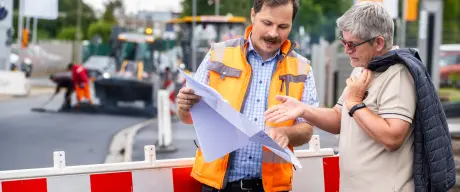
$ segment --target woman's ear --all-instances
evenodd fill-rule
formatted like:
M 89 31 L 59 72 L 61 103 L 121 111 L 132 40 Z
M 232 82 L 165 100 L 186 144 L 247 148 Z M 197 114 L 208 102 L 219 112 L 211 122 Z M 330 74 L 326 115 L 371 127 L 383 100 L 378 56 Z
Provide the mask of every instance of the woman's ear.
M 383 51 L 385 47 L 385 39 L 381 36 L 380 36 L 376 38 L 375 41 L 375 42 L 377 46 L 377 51 Z

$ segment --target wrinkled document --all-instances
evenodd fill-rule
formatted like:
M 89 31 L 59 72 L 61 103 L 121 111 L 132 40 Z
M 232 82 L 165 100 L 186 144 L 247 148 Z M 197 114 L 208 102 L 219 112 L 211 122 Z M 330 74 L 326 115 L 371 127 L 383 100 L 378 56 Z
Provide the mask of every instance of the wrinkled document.
M 190 109 L 191 115 L 202 153 L 206 162 L 211 162 L 226 155 L 231 152 L 247 145 L 252 141 L 257 142 L 265 146 L 278 156 L 299 168 L 303 168 L 295 155 L 288 148 L 284 149 L 279 146 L 265 131 L 258 128 L 242 114 L 234 109 L 219 93 L 209 86 L 194 79 L 179 69 L 179 70 L 185 77 L 187 82 L 186 86 L 192 88 L 196 94 L 203 98 Z

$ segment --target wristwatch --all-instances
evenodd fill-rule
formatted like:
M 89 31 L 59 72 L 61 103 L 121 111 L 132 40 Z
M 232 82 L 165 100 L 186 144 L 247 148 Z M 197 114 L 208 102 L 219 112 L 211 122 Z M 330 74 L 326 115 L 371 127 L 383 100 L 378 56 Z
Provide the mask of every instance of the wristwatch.
M 358 104 L 352 107 L 348 113 L 350 117 L 353 117 L 354 112 L 359 109 L 364 108 L 367 106 L 363 103 L 359 103 L 361 104 Z

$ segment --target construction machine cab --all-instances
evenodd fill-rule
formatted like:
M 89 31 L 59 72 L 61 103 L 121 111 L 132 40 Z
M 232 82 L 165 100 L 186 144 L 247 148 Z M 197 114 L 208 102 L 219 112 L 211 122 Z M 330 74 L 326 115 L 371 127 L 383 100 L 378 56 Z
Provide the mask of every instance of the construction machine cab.
M 122 75 L 132 76 L 137 78 L 139 80 L 145 79 L 150 77 L 152 73 L 157 69 L 154 64 L 153 53 L 153 48 L 154 38 L 148 35 L 137 33 L 122 33 L 118 35 L 118 42 L 119 44 L 116 50 L 118 56 L 117 67 L 117 71 Z
M 154 114 L 156 105 L 156 93 L 159 86 L 159 80 L 153 56 L 154 48 L 153 47 L 154 40 L 153 36 L 134 32 L 121 32 L 116 37 L 116 41 L 113 41 L 111 55 L 116 62 L 116 69 L 113 73 L 101 76 L 95 82 L 96 97 L 99 98 L 100 104 L 105 110 L 116 110 L 121 104 L 125 105 L 129 104 L 137 106 L 137 103 L 142 102 L 144 110 L 148 114 Z
M 176 34 L 177 41 L 182 50 L 183 55 L 182 59 L 185 64 L 185 68 L 194 72 L 197 69 L 192 69 L 191 63 L 192 57 L 192 42 L 193 34 L 195 34 L 196 44 L 197 45 L 196 50 L 197 55 L 196 60 L 197 65 L 199 64 L 209 50 L 212 43 L 224 41 L 226 40 L 240 37 L 244 35 L 246 24 L 246 20 L 244 17 L 228 16 L 195 16 L 197 17 L 186 16 L 186 17 L 170 20 L 167 24 L 167 31 L 175 32 Z M 196 23 L 195 29 L 193 29 L 193 19 Z

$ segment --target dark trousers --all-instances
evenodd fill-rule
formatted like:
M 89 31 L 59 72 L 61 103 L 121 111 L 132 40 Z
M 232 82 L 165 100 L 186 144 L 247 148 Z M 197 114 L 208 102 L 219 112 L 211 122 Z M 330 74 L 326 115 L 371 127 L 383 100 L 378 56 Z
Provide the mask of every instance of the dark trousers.
M 64 102 L 61 107 L 61 109 L 66 110 L 70 109 L 71 107 L 71 97 L 74 90 L 72 89 L 74 88 L 66 88 L 66 91 L 64 97 Z
M 202 192 L 264 192 L 262 184 L 262 181 L 259 179 L 255 179 L 253 180 L 243 180 L 227 183 L 226 187 L 222 190 L 218 190 L 209 186 L 205 185 L 203 185 L 202 190 Z

